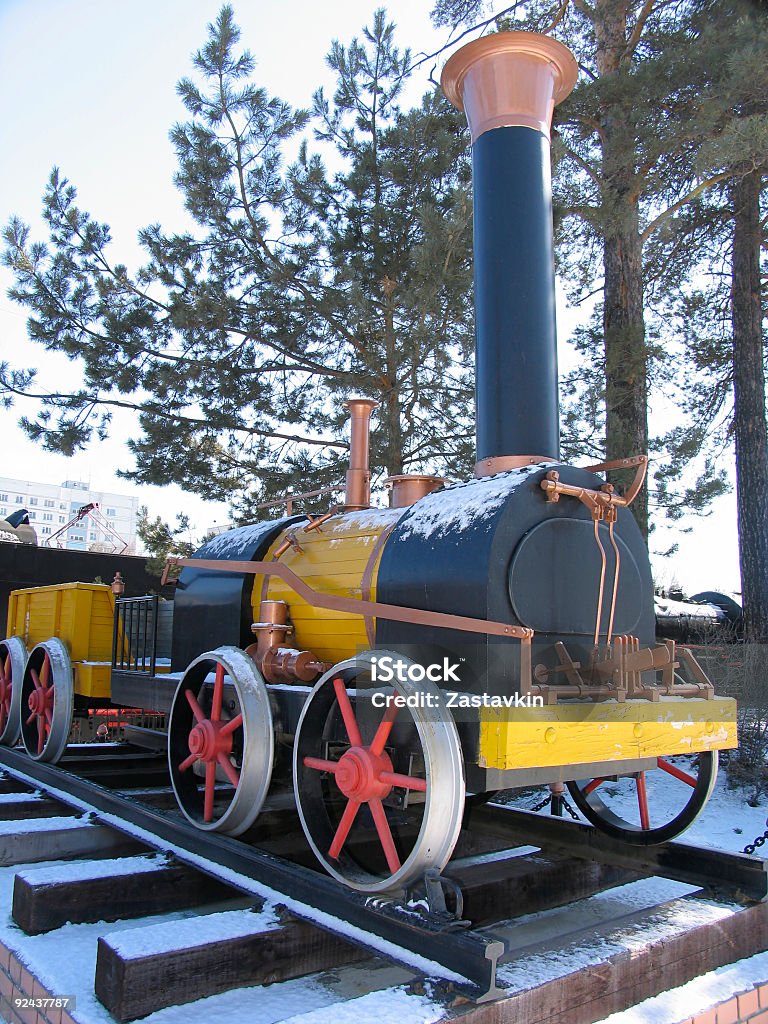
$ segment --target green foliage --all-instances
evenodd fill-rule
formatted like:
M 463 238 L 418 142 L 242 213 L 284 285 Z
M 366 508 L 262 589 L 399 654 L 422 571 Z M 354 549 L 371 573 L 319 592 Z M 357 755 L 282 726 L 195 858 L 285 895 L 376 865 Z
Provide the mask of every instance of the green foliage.
M 49 241 L 33 242 L 28 227 L 14 217 L 5 229 L 5 261 L 16 275 L 11 297 L 30 311 L 29 334 L 48 350 L 63 351 L 82 367 L 82 388 L 49 396 L 35 418 L 21 421 L 30 436 L 49 450 L 72 453 L 108 433 L 114 408 L 134 409 L 140 426 L 130 443 L 137 468 L 121 474 L 146 483 L 176 482 L 209 498 L 236 497 L 242 508 L 285 491 L 336 484 L 343 479 L 345 455 L 343 399 L 360 394 L 383 399 L 371 457 L 392 474 L 409 467 L 456 473 L 471 463 L 471 213 L 462 118 L 434 93 L 412 110 L 397 105 L 410 54 L 397 48 L 392 27 L 381 10 L 359 40 L 334 44 L 327 60 L 338 81 L 333 95 L 315 94 L 311 111 L 295 110 L 254 82 L 256 59 L 241 47 L 232 9 L 225 5 L 193 60 L 194 74 L 177 85 L 189 117 L 170 132 L 178 162 L 176 181 L 195 226 L 190 233 L 170 234 L 154 223 L 139 234 L 148 261 L 134 273 L 110 261 L 110 229 L 77 206 L 75 189 L 54 169 L 43 201 Z M 35 371 L 0 364 L 0 395 L 35 394 Z
M 191 540 L 189 517 L 183 513 L 177 514 L 175 528 L 157 516 L 152 520 L 149 515 L 147 506 L 140 506 L 137 515 L 137 535 L 150 556 L 145 569 L 152 575 L 160 576 L 165 568 L 166 559 L 170 556 L 189 558 L 200 545 Z

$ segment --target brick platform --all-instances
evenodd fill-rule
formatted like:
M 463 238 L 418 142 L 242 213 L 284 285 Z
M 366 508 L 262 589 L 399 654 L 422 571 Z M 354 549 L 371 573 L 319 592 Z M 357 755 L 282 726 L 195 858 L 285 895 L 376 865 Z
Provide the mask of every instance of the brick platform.
M 762 983 L 745 992 L 740 993 L 715 1007 L 680 1022 L 680 1024 L 768 1024 L 768 983 Z
M 13 1003 L 14 997 L 50 998 L 68 993 L 50 993 L 7 946 L 0 942 L 0 1022 L 7 1024 L 78 1024 L 72 1015 L 64 1010 L 53 1008 L 41 1010 L 31 1009 L 16 1009 Z M 755 984 L 752 988 L 737 993 L 723 1002 L 697 1014 L 680 1020 L 676 1024 L 768 1024 L 768 981 Z
M 54 1008 L 42 1010 L 28 1009 L 17 1009 L 12 1002 L 15 997 L 50 998 L 63 993 L 50 993 L 19 960 L 13 952 L 0 942 L 0 1019 L 8 1024 L 76 1024 L 74 1018 L 66 1011 Z

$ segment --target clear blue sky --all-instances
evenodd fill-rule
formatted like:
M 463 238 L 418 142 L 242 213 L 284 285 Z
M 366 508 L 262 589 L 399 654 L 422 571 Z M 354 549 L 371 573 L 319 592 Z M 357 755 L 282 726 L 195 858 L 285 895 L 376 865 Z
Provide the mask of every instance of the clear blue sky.
M 40 200 L 50 168 L 55 164 L 77 186 L 80 205 L 112 226 L 115 255 L 132 268 L 142 259 L 135 235 L 143 225 L 159 220 L 166 228 L 184 225 L 184 211 L 172 181 L 175 165 L 167 131 L 185 113 L 175 93 L 175 82 L 191 71 L 190 56 L 205 40 L 207 26 L 221 7 L 217 0 L 0 0 L 0 223 L 15 213 L 31 224 L 37 237 L 43 237 L 39 218 Z M 241 2 L 233 4 L 244 44 L 256 55 L 260 80 L 273 93 L 297 105 L 306 105 L 317 85 L 331 80 L 323 59 L 334 37 L 346 42 L 358 33 L 379 4 L 363 0 L 294 0 L 290 3 Z M 15 427 L 18 411 L 0 412 L 3 475 L 57 482 L 70 478 L 89 480 L 94 487 L 133 493 L 135 486 L 114 476 L 114 469 L 129 466 L 130 455 L 120 439 L 131 435 L 132 421 L 128 415 L 115 419 L 114 439 L 70 460 L 41 452 Z M 738 589 L 735 503 L 731 497 L 722 500 L 707 520 L 692 520 L 693 534 L 681 537 L 680 555 L 655 564 L 657 579 L 678 578 L 690 591 L 708 588 Z M 67 360 L 46 354 L 26 341 L 25 313 L 4 296 L 11 277 L 4 269 L 0 274 L 0 357 L 17 364 L 42 366 L 42 380 L 52 389 L 60 379 L 76 379 L 76 370 Z M 386 6 L 398 29 L 398 42 L 416 52 L 436 50 L 446 39 L 431 28 L 428 15 L 433 0 L 394 0 Z M 178 488 L 145 487 L 138 492 L 151 511 L 168 518 L 185 508 L 199 528 L 226 520 L 226 507 L 183 495 Z M 414 102 L 426 87 L 432 61 L 419 70 L 411 87 Z M 664 529 L 653 542 L 664 549 L 678 536 Z M 566 317 L 561 315 L 561 338 L 567 336 Z

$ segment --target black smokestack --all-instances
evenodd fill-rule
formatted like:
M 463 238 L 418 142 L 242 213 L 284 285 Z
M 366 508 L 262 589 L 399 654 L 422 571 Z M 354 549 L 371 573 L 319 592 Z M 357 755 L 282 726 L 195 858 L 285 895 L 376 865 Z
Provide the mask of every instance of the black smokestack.
M 576 61 L 565 46 L 546 36 L 522 32 L 493 34 L 464 46 L 451 57 L 443 71 L 442 86 L 447 98 L 467 115 L 473 142 L 474 260 L 476 323 L 476 404 L 478 476 L 546 458 L 559 458 L 559 422 L 549 130 L 554 106 L 569 94 L 578 76 Z

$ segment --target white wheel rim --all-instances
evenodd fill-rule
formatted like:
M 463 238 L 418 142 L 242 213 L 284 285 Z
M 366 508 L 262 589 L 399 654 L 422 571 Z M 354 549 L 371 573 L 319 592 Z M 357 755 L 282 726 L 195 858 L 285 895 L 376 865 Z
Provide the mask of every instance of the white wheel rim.
M 25 748 L 32 759 L 52 763 L 57 762 L 65 751 L 72 725 L 74 704 L 74 688 L 72 666 L 68 651 L 64 643 L 59 638 L 52 638 L 35 646 L 28 656 L 24 672 L 20 701 L 21 733 Z M 49 667 L 49 678 L 53 679 L 53 705 L 47 736 L 43 735 L 42 750 L 38 723 L 40 716 L 33 713 L 29 705 L 29 699 L 36 689 L 35 676 L 41 681 L 40 672 L 47 656 Z
M 0 642 L 0 656 L 6 664 L 6 672 L 10 674 L 11 686 L 11 699 L 3 729 L 0 733 L 0 744 L 10 746 L 15 745 L 19 739 L 21 728 L 21 697 L 23 678 L 28 655 L 25 643 L 19 636 L 13 636 Z
M 296 731 L 293 772 L 296 804 L 306 838 L 321 863 L 331 876 L 357 891 L 377 893 L 401 889 L 421 879 L 428 868 L 442 870 L 448 862 L 459 836 L 464 809 L 465 787 L 461 747 L 455 723 L 449 712 L 443 708 L 439 687 L 427 680 L 418 683 L 397 681 L 395 689 L 404 696 L 435 694 L 435 699 L 428 715 L 420 707 L 409 709 L 423 751 L 427 789 L 421 825 L 415 843 L 397 871 L 383 877 L 346 864 L 346 870 L 340 870 L 341 861 L 328 858 L 328 848 L 322 849 L 312 824 L 310 808 L 304 804 L 313 798 L 303 791 L 302 781 L 307 770 L 303 765 L 302 730 L 311 719 L 313 702 L 325 686 L 338 676 L 347 677 L 356 671 L 365 673 L 370 667 L 372 657 L 385 657 L 391 652 L 377 651 L 363 654 L 337 665 L 317 682 L 304 705 Z M 409 664 L 401 655 L 391 655 Z
M 176 690 L 169 717 L 168 742 L 168 759 L 171 781 L 179 808 L 187 819 L 196 827 L 205 831 L 216 831 L 235 836 L 244 832 L 253 824 L 266 797 L 271 780 L 274 751 L 274 733 L 270 698 L 263 679 L 251 658 L 238 648 L 225 646 L 201 655 L 188 666 Z M 190 734 L 189 723 L 194 724 L 186 696 L 186 690 L 192 690 L 196 698 L 208 684 L 206 680 L 215 664 L 223 666 L 225 678 L 234 689 L 242 718 L 242 762 L 239 769 L 239 783 L 234 790 L 227 809 L 212 821 L 205 821 L 198 807 L 204 799 L 190 783 L 195 781 L 192 768 L 181 772 L 178 767 L 189 754 L 183 743 Z

